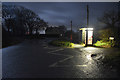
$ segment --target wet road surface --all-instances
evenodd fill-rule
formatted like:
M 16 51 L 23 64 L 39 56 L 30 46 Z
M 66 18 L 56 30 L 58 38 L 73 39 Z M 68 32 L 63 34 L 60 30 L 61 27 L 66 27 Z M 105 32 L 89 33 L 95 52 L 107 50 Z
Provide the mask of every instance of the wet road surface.
M 104 58 L 104 53 L 107 53 L 112 52 L 108 49 L 91 47 L 86 47 L 68 48 L 54 47 L 47 44 L 49 39 L 45 39 L 43 40 L 25 40 L 24 42 L 17 45 L 11 46 L 12 47 L 3 48 L 2 53 L 2 62 L 3 78 L 118 78 L 119 76 L 119 75 L 116 69 L 112 68 L 111 66 L 107 66 L 103 64 L 101 60 Z M 92 55 L 92 54 L 98 54 L 96 55 Z

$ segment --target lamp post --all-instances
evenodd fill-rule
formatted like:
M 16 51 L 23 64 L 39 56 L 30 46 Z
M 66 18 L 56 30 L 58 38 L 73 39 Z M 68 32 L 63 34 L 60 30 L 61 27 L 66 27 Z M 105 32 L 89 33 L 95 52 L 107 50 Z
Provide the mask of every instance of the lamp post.
M 87 4 L 87 29 L 89 25 L 89 6 Z M 87 48 L 88 44 L 87 46 L 88 42 L 88 30 L 86 30 L 86 41 L 85 45 Z
M 72 43 L 72 20 L 71 22 L 71 32 L 70 39 Z

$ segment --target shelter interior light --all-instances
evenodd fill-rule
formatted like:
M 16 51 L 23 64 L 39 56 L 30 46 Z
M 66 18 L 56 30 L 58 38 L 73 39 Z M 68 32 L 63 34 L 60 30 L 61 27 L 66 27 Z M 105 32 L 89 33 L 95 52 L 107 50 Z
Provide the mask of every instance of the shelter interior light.
M 89 45 L 92 45 L 93 44 L 93 28 L 80 28 L 79 30 L 81 30 L 81 35 L 83 35 L 81 36 L 81 40 L 84 43 Z M 86 41 L 87 40 L 87 41 Z M 87 43 L 86 43 L 87 42 Z
M 92 44 L 93 33 L 94 32 L 90 30 L 89 32 L 88 30 L 88 44 Z
M 80 28 L 80 30 L 93 30 L 93 28 Z

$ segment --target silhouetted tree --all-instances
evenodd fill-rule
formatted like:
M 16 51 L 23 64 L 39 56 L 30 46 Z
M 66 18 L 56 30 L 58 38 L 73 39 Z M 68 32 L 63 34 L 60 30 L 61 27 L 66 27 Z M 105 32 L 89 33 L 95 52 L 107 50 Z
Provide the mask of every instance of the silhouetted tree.
M 40 19 L 40 17 L 32 11 L 28 9 L 21 6 L 9 5 L 3 5 L 2 9 L 3 13 L 2 19 L 3 18 L 5 22 L 4 23 L 8 30 L 8 32 L 10 32 L 14 34 L 17 34 L 24 35 L 26 31 L 27 33 L 28 29 L 31 35 L 34 28 L 47 27 L 47 24 L 44 20 Z
M 118 26 L 119 25 L 117 25 L 120 20 L 118 16 L 118 12 L 117 12 L 113 10 L 111 11 L 105 12 L 103 16 L 100 18 L 98 18 L 99 21 L 107 25 L 105 26 L 108 27 L 114 28 Z
M 115 38 L 116 43 L 117 45 L 120 39 L 119 36 L 120 38 L 119 34 L 120 36 L 120 32 L 118 28 L 119 28 L 119 25 L 118 25 L 120 21 L 120 19 L 118 15 L 118 14 L 119 13 L 114 10 L 110 10 L 112 11 L 105 12 L 103 16 L 97 20 L 101 21 L 100 22 L 104 23 L 106 28 L 104 30 L 104 27 L 102 31 L 101 29 L 99 32 L 100 37 L 99 35 L 100 39 L 107 40 L 108 40 L 110 36 L 116 37 Z

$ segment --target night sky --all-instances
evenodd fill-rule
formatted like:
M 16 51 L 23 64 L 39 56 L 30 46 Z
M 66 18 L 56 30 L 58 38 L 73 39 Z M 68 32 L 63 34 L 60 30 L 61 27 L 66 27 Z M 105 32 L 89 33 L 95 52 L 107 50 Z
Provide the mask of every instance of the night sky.
M 90 3 L 84 2 L 16 2 L 12 3 L 14 2 L 9 3 L 7 2 L 8 3 L 4 3 L 2 4 L 11 5 L 20 5 L 32 10 L 33 11 L 38 15 L 39 15 L 41 19 L 44 19 L 47 23 L 48 21 L 49 26 L 55 26 L 64 25 L 68 28 L 66 29 L 70 29 L 70 22 L 72 19 L 73 23 L 73 27 L 74 31 L 78 31 L 76 30 L 81 27 L 86 27 L 87 8 L 86 7 L 87 3 L 89 6 L 89 26 L 95 28 L 99 28 L 103 26 L 103 24 L 97 21 L 97 18 L 101 17 L 104 13 L 105 11 L 114 10 L 112 9 L 117 10 L 118 10 L 117 3 L 118 2 L 88 2 Z

